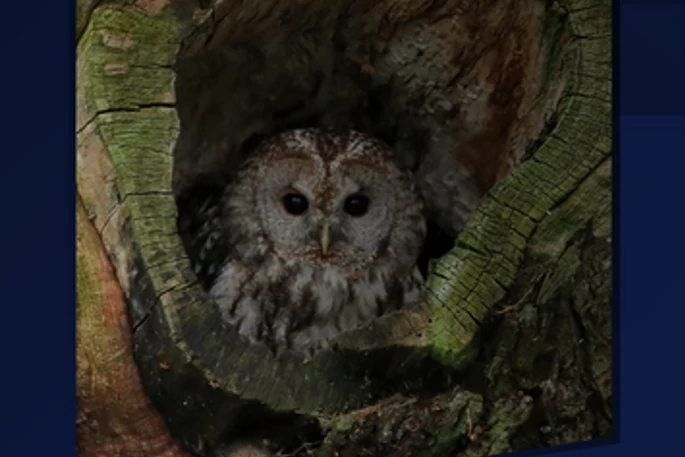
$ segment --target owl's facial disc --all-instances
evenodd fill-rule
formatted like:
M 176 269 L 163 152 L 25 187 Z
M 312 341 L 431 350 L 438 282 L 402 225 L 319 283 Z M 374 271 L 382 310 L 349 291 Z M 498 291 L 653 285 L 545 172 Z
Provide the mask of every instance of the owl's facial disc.
M 285 195 L 282 199 L 283 207 L 287 213 L 293 216 L 300 216 L 305 214 L 309 207 L 309 203 L 307 197 L 296 190 L 290 188 L 285 191 Z M 324 219 L 319 235 L 319 240 L 321 251 L 323 257 L 327 256 L 330 243 L 330 224 L 327 219 Z
M 387 246 L 388 239 L 394 225 L 394 216 L 397 202 L 390 182 L 381 170 L 374 170 L 353 166 L 342 166 L 330 176 L 338 183 L 338 191 L 330 202 L 330 209 L 333 233 L 338 235 L 339 243 L 335 244 L 336 238 L 332 235 L 331 246 L 340 248 L 344 256 L 362 263 L 370 261 L 383 253 Z
M 264 166 L 258 182 L 253 182 L 257 209 L 263 233 L 276 254 L 283 259 L 299 259 L 309 262 L 338 265 L 342 268 L 355 270 L 363 267 L 386 251 L 395 222 L 394 217 L 401 203 L 397 201 L 396 188 L 397 171 L 390 162 L 371 157 L 362 159 L 352 152 L 335 155 L 330 153 L 312 154 L 311 150 L 290 150 L 282 155 L 274 155 L 274 159 Z
M 377 256 L 382 249 L 392 226 L 392 213 L 394 206 L 394 198 L 387 188 L 388 184 L 383 179 L 363 180 L 351 180 L 341 174 L 327 175 L 325 184 L 309 175 L 302 176 L 298 169 L 297 174 L 281 181 L 267 192 L 261 193 L 257 203 L 263 227 L 275 252 L 282 258 L 298 258 L 318 263 L 362 266 Z M 269 182 L 280 181 L 275 179 Z

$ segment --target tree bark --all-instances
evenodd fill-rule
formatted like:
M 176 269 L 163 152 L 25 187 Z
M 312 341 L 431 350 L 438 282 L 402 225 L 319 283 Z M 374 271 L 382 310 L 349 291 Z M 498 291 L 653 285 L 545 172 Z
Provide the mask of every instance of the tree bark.
M 104 457 L 125 456 L 157 456 L 180 457 L 189 455 L 177 448 L 170 436 L 161 417 L 155 411 L 143 391 L 133 358 L 130 328 L 126 313 L 125 297 L 117 280 L 98 233 L 89 218 L 79 196 L 76 207 L 77 225 L 77 396 L 78 403 L 77 426 L 77 440 L 79 455 Z
M 323 2 L 196 2 L 189 0 L 139 0 L 132 2 L 79 2 L 77 64 L 78 304 L 78 352 L 79 450 L 82 455 L 237 455 L 249 448 L 230 447 L 238 437 L 263 452 L 326 456 L 392 455 L 403 456 L 485 455 L 611 436 L 611 3 L 607 0 L 529 1 Z M 266 134 L 275 122 L 272 113 L 301 99 L 317 99 L 320 73 L 333 82 L 334 98 L 349 100 L 347 112 L 324 109 L 323 123 L 353 118 L 377 132 L 430 132 L 422 159 L 411 155 L 413 137 L 394 133 L 396 148 L 428 176 L 435 167 L 463 163 L 481 198 L 450 251 L 431 265 L 422 307 L 385 316 L 338 339 L 336 350 L 324 351 L 308 363 L 292 353 L 274 359 L 262 345 L 249 345 L 223 324 L 193 275 L 176 228 L 176 197 L 195 175 L 226 167 L 250 133 Z M 227 102 L 227 88 L 254 82 L 216 77 L 230 60 L 247 66 L 244 73 L 279 76 L 261 83 L 262 98 Z M 301 54 L 302 44 L 280 39 L 276 50 L 269 37 L 311 29 L 319 42 L 329 32 L 346 45 L 327 76 L 326 47 L 321 43 Z M 262 61 L 220 51 L 249 41 L 261 43 Z M 209 150 L 198 137 L 231 154 L 181 154 L 176 142 L 197 145 L 186 150 Z M 377 120 L 363 103 L 372 88 L 386 108 Z M 216 134 L 225 130 L 241 132 L 241 137 Z M 227 124 L 223 130 L 212 124 L 217 119 Z

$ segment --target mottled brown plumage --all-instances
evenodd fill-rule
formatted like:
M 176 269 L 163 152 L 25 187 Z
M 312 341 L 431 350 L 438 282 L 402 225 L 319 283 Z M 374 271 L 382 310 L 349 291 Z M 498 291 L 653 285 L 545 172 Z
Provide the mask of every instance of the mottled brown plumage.
M 416 266 L 426 232 L 422 202 L 415 189 L 412 175 L 398 166 L 390 149 L 379 141 L 357 132 L 333 133 L 310 129 L 289 131 L 260 144 L 218 200 L 208 201 L 202 211 L 204 219 L 195 237 L 197 273 L 211 278 L 207 289 L 220 308 L 224 319 L 251 340 L 263 342 L 275 351 L 291 349 L 310 355 L 337 335 L 389 311 L 414 304 L 419 300 L 423 280 Z

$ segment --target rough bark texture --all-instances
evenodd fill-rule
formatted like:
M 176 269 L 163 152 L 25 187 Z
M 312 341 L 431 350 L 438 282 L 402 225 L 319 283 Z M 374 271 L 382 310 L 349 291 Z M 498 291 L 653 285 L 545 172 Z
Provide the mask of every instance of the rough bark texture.
M 257 447 L 304 455 L 336 456 L 383 455 L 411 456 L 481 455 L 611 436 L 611 5 L 607 0 L 529 1 L 330 2 L 324 9 L 318 1 L 196 2 L 188 0 L 140 0 L 133 2 L 79 2 L 78 85 L 77 96 L 79 220 L 79 442 L 82 455 L 184 455 L 171 442 L 151 404 L 161 413 L 171 434 L 192 453 L 223 455 L 249 451 L 222 447 L 240 435 Z M 340 111 L 317 107 L 321 125 L 356 119 L 360 126 L 386 138 L 422 173 L 463 162 L 482 198 L 452 250 L 433 264 L 426 288 L 426 303 L 420 310 L 389 315 L 338 339 L 339 350 L 323 352 L 306 365 L 294 354 L 275 359 L 261 345 L 248 345 L 217 320 L 217 310 L 194 280 L 176 226 L 175 197 L 190 179 L 187 170 L 199 175 L 230 163 L 249 134 L 267 134 L 281 119 L 273 114 L 287 107 L 289 122 L 302 118 L 295 105 L 304 98 L 346 108 Z M 260 63 L 221 49 L 257 39 L 259 56 L 288 56 L 288 49 L 307 49 L 301 62 L 260 60 L 279 69 L 278 76 L 299 75 L 297 86 L 261 81 L 262 97 L 236 101 L 243 109 L 227 106 L 224 88 L 255 83 L 238 79 L 230 85 L 216 76 L 225 62 L 257 62 L 244 73 L 271 74 Z M 199 136 L 229 152 L 219 157 L 173 153 L 177 141 L 200 146 Z M 331 64 L 326 56 L 325 33 L 345 46 Z M 275 34 L 289 36 L 297 30 L 313 34 L 307 43 L 268 39 Z M 143 396 L 131 355 L 131 332 L 141 381 L 152 404 Z M 416 157 L 416 137 L 427 154 Z M 321 99 L 321 85 L 336 88 Z M 214 118 L 228 123 L 222 130 L 211 123 Z M 122 323 L 125 302 L 131 325 Z M 242 137 L 216 133 L 240 130 Z M 375 116 L 374 102 L 385 107 Z
M 164 421 L 154 409 L 143 392 L 132 352 L 132 340 L 126 310 L 125 297 L 119 285 L 99 235 L 91 223 L 79 197 L 76 206 L 77 228 L 77 389 L 78 409 L 76 429 L 79 455 L 105 457 L 123 456 L 140 457 L 154 456 L 183 457 L 188 455 L 177 448 L 165 427 Z

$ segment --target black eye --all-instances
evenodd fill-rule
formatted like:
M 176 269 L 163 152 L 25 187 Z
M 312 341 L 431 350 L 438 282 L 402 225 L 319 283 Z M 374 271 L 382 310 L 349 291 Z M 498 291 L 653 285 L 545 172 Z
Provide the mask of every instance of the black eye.
M 347 198 L 344 203 L 344 211 L 349 214 L 353 216 L 361 216 L 365 214 L 368 210 L 369 203 L 369 199 L 365 196 L 356 194 L 357 195 L 352 195 Z
M 293 215 L 300 215 L 307 211 L 308 207 L 308 202 L 305 196 L 295 193 L 287 193 L 283 198 L 283 205 L 287 212 Z

